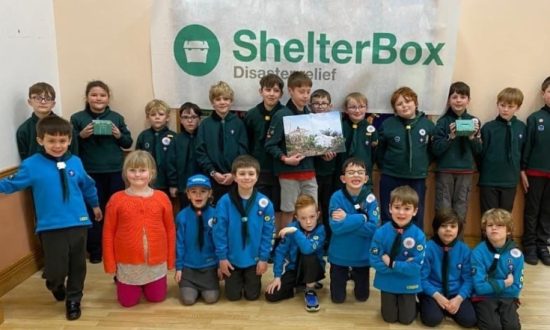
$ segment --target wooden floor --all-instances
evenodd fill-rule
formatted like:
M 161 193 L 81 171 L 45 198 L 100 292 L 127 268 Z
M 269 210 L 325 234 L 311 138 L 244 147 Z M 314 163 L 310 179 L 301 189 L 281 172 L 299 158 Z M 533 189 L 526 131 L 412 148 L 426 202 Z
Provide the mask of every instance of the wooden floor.
M 355 302 L 349 290 L 347 301 L 343 304 L 331 304 L 327 287 L 328 279 L 324 280 L 325 287 L 320 290 L 321 311 L 314 313 L 309 313 L 304 310 L 302 296 L 279 303 L 268 303 L 262 298 L 258 301 L 227 302 L 224 298 L 214 305 L 206 305 L 200 302 L 190 307 L 182 306 L 178 299 L 177 288 L 170 273 L 169 298 L 161 303 L 153 304 L 142 301 L 139 305 L 129 309 L 118 306 L 115 296 L 115 288 L 112 278 L 103 273 L 102 266 L 89 264 L 83 305 L 82 316 L 79 320 L 69 322 L 64 319 L 64 302 L 55 302 L 49 291 L 45 287 L 40 272 L 35 274 L 10 292 L 0 298 L 4 311 L 4 323 L 0 325 L 0 329 L 196 329 L 359 329 L 425 329 L 418 319 L 411 325 L 386 324 L 381 318 L 379 308 L 380 293 L 371 287 L 371 295 L 368 301 L 363 303 Z M 550 268 L 540 264 L 536 266 L 525 265 L 525 286 L 521 297 L 522 303 L 519 312 L 524 330 L 537 329 L 550 329 Z M 459 329 L 454 322 L 447 320 L 437 329 Z M 272 277 L 270 270 L 269 275 L 263 276 L 263 287 Z M 351 281 L 348 290 L 352 287 Z

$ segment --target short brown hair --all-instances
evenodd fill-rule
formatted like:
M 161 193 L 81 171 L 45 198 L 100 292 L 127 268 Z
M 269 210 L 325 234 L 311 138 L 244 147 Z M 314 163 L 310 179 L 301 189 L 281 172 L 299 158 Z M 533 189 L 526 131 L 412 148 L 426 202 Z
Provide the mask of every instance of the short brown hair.
M 346 159 L 343 164 L 341 168 L 341 173 L 344 175 L 347 168 L 354 165 L 366 169 L 364 170 L 368 170 L 367 167 L 366 163 L 361 159 L 357 157 L 351 157 L 347 159 Z
M 295 71 L 290 74 L 290 75 L 287 82 L 288 88 L 293 88 L 306 86 L 307 87 L 312 87 L 312 81 L 310 77 L 303 71 Z
M 170 114 L 171 109 L 170 107 L 166 102 L 158 99 L 153 99 L 146 104 L 145 108 L 145 112 L 146 116 L 159 112 L 164 112 L 168 117 Z
M 543 92 L 547 90 L 546 89 L 550 86 L 550 76 L 546 78 L 541 85 L 541 89 Z
M 499 92 L 497 96 L 497 103 L 503 102 L 503 103 L 516 105 L 519 107 L 521 106 L 524 98 L 524 96 L 521 90 L 517 88 L 508 87 Z
M 513 219 L 511 213 L 506 210 L 497 208 L 493 208 L 488 210 L 482 215 L 481 224 L 481 229 L 484 234 L 486 232 L 487 222 L 491 220 L 498 225 L 505 225 L 507 229 L 507 233 L 509 234 L 513 233 L 514 225 Z
M 284 87 L 284 83 L 283 81 L 278 75 L 274 74 L 267 74 L 260 79 L 260 87 L 263 88 L 272 88 L 276 86 L 278 86 L 282 93 Z
M 45 82 L 38 82 L 29 87 L 28 95 L 29 99 L 32 95 L 44 95 L 51 98 L 55 101 L 56 94 L 54 88 L 49 84 Z
M 411 204 L 414 208 L 418 208 L 419 202 L 419 197 L 417 193 L 414 189 L 407 185 L 401 186 L 396 188 L 391 191 L 390 196 L 390 205 L 396 202 L 400 202 L 403 204 Z
M 354 100 L 360 103 L 364 103 L 368 108 L 368 101 L 367 97 L 363 94 L 359 92 L 351 92 L 353 93 L 349 93 L 345 98 L 343 106 L 343 110 L 345 111 L 349 102 L 352 100 Z
M 300 194 L 297 198 L 295 204 L 295 212 L 296 212 L 300 209 L 302 209 L 311 205 L 315 205 L 315 206 L 317 210 L 317 204 L 314 198 L 311 196 L 307 194 Z
M 463 224 L 460 220 L 458 214 L 451 208 L 445 208 L 437 211 L 432 223 L 433 235 L 436 236 L 438 230 L 442 225 L 450 223 L 456 223 L 458 226 L 458 234 L 462 233 L 463 228 Z
M 311 94 L 310 99 L 310 101 L 313 101 L 314 98 L 326 98 L 330 104 L 331 101 L 332 103 L 330 93 L 324 89 L 317 89 Z
M 219 81 L 219 82 L 211 86 L 209 92 L 209 98 L 210 102 L 219 97 L 226 97 L 232 100 L 234 99 L 234 92 L 231 88 L 227 83 L 223 81 Z
M 411 88 L 407 87 L 401 87 L 396 90 L 393 93 L 390 100 L 392 108 L 393 108 L 395 113 L 395 104 L 398 98 L 401 96 L 407 101 L 413 100 L 416 106 L 418 107 L 418 97 L 417 95 Z
M 251 167 L 255 169 L 255 170 L 258 176 L 260 172 L 260 165 L 257 159 L 252 156 L 245 154 L 246 155 L 241 155 L 235 158 L 235 159 L 232 164 L 232 167 L 231 172 L 235 175 L 238 169 Z
M 465 83 L 461 81 L 458 81 L 451 84 L 449 89 L 448 98 L 453 94 L 455 93 L 461 95 L 466 96 L 470 99 L 470 87 Z
M 36 126 L 37 136 L 42 139 L 46 134 L 51 135 L 58 135 L 72 137 L 72 126 L 70 122 L 56 115 L 50 115 L 39 120 Z
M 127 186 L 129 185 L 126 172 L 130 169 L 140 168 L 144 168 L 148 169 L 151 175 L 151 179 L 150 184 L 155 180 L 157 174 L 157 170 L 155 160 L 149 152 L 142 150 L 136 150 L 129 153 L 126 157 L 124 161 L 122 173 L 122 177 Z

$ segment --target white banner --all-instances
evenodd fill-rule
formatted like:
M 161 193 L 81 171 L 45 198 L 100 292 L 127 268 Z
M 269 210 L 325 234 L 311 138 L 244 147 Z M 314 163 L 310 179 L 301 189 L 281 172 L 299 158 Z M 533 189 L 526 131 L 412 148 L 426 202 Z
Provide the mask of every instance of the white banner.
M 288 0 L 270 1 L 248 0 L 229 1 L 209 0 L 167 0 L 152 2 L 151 39 L 152 71 L 155 96 L 176 107 L 187 101 L 196 103 L 202 108 L 211 109 L 208 94 L 210 86 L 221 80 L 226 81 L 235 91 L 234 110 L 247 110 L 261 101 L 259 94 L 259 79 L 267 73 L 277 73 L 285 82 L 292 71 L 306 71 L 313 81 L 313 90 L 322 88 L 331 93 L 333 104 L 339 108 L 349 92 L 362 92 L 369 98 L 369 112 L 391 113 L 390 96 L 393 91 L 402 86 L 410 86 L 419 95 L 419 109 L 429 114 L 439 114 L 444 111 L 455 59 L 459 6 L 458 0 L 356 0 L 340 1 L 318 0 Z M 283 102 L 289 97 L 285 87 Z

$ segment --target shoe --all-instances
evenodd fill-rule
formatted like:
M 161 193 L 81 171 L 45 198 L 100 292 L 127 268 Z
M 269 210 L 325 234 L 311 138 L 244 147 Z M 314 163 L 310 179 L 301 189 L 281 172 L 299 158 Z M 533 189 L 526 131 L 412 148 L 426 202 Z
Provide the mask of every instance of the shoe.
M 102 258 L 100 257 L 90 256 L 89 261 L 93 264 L 97 264 L 102 262 Z
M 537 265 L 539 261 L 539 259 L 536 253 L 530 253 L 528 254 L 524 254 L 524 259 L 525 263 L 532 265 Z
M 67 320 L 76 320 L 80 318 L 81 314 L 80 302 L 74 301 L 67 301 L 66 304 L 66 316 Z
M 323 284 L 321 282 L 317 282 L 314 284 L 314 288 L 318 290 L 318 289 L 322 289 L 323 288 Z
M 54 297 L 57 301 L 61 301 L 65 300 L 66 295 L 66 291 L 64 286 L 61 286 L 56 289 L 51 291 Z
M 543 264 L 547 266 L 550 266 L 550 254 L 547 247 L 545 247 L 538 250 L 537 254 Z
M 304 297 L 305 303 L 305 307 L 306 311 L 311 312 L 316 312 L 320 310 L 320 308 L 318 298 L 316 293 L 312 290 L 306 290 L 305 293 Z

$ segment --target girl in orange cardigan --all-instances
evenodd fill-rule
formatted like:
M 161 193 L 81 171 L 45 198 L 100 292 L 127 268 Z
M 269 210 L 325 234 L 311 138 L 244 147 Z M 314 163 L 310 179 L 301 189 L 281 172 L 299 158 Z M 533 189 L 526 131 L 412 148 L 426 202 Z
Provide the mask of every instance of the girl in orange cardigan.
M 151 189 L 150 184 L 156 174 L 156 165 L 151 155 L 145 151 L 133 151 L 125 158 L 122 174 L 127 188 L 114 194 L 107 204 L 103 235 L 103 257 L 105 273 L 116 275 L 117 298 L 120 304 L 125 307 L 130 307 L 139 303 L 142 292 L 147 300 L 151 302 L 159 302 L 165 299 L 167 291 L 167 271 L 175 266 L 175 228 L 171 203 L 168 197 L 161 191 Z

